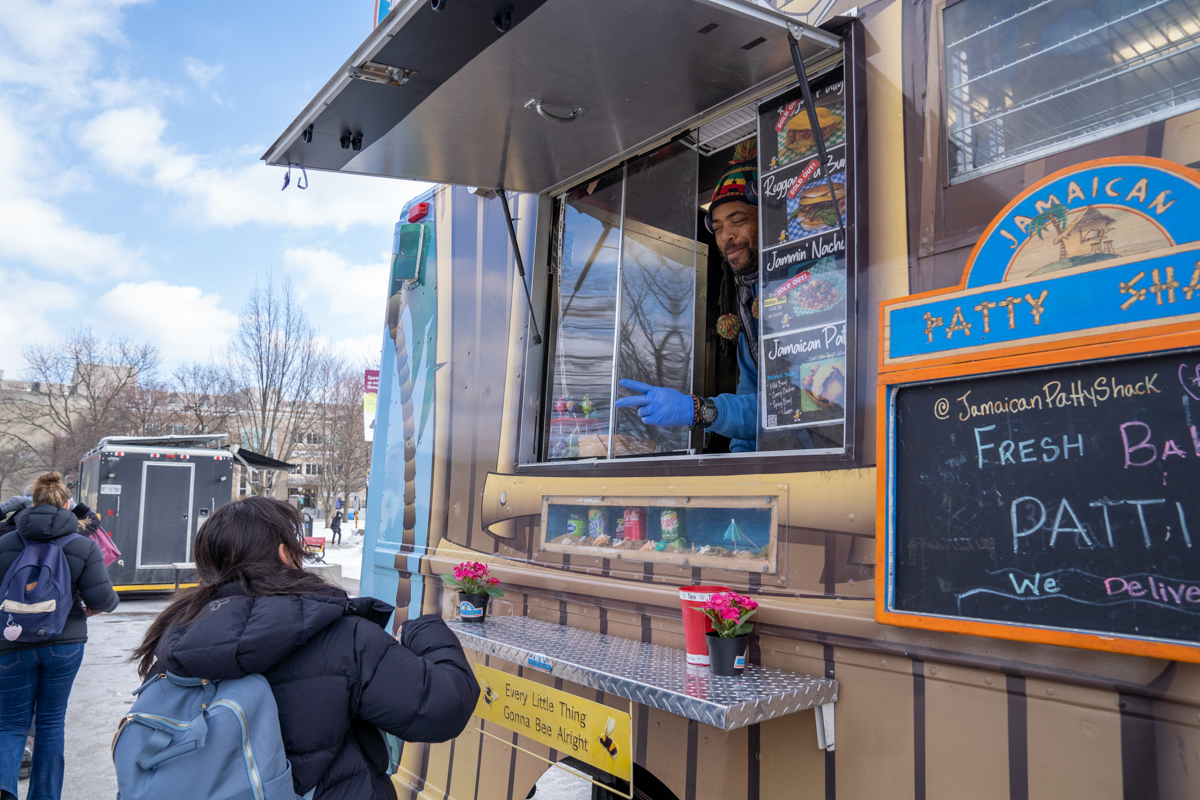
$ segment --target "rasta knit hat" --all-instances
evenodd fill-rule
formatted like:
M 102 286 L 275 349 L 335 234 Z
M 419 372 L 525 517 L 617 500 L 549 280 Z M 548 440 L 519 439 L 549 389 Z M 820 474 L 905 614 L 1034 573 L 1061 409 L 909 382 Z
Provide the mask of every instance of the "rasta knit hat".
M 758 206 L 758 176 L 756 139 L 750 139 L 740 143 L 735 147 L 729 169 L 723 174 L 712 195 L 709 211 L 726 202 L 737 201 L 747 203 L 754 206 Z

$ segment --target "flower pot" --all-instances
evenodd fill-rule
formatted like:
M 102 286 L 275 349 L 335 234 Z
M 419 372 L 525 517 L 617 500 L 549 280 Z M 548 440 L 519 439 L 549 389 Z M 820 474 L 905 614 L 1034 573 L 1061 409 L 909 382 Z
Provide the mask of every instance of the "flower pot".
M 715 676 L 742 676 L 746 661 L 746 655 L 749 635 L 729 638 L 720 637 L 716 632 L 708 632 L 707 637 L 711 671 Z
M 458 591 L 459 607 L 459 615 L 462 622 L 485 622 L 486 614 L 489 597 L 488 593 L 470 594 Z

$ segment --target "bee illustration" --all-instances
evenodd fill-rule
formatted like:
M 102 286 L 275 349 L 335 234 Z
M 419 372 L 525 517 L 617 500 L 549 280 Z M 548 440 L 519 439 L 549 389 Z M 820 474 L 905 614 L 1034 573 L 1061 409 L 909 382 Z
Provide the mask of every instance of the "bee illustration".
M 486 684 L 483 684 L 483 694 L 485 702 L 490 706 L 494 699 L 498 699 L 498 695 L 493 691 L 491 687 Z
M 609 753 L 614 759 L 617 755 L 618 749 L 613 741 L 610 737 L 615 725 L 614 719 L 610 717 L 607 721 L 603 734 L 598 737 L 601 744 Z

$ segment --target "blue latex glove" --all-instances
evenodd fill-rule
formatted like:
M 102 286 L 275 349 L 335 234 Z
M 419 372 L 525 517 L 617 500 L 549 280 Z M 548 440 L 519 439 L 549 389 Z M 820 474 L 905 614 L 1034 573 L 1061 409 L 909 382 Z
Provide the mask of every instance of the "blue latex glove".
M 624 387 L 643 394 L 618 399 L 615 404 L 617 408 L 636 408 L 641 419 L 646 424 L 664 427 L 677 427 L 690 426 L 694 418 L 694 406 L 691 396 L 669 388 L 653 386 L 629 379 L 621 379 L 620 384 Z

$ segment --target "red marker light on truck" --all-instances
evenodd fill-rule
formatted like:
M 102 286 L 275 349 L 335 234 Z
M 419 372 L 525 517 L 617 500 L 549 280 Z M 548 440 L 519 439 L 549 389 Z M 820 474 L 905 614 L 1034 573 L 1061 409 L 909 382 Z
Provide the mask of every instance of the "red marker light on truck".
M 423 202 L 414 205 L 410 209 L 408 217 L 408 223 L 414 223 L 426 217 L 429 212 L 429 202 Z

